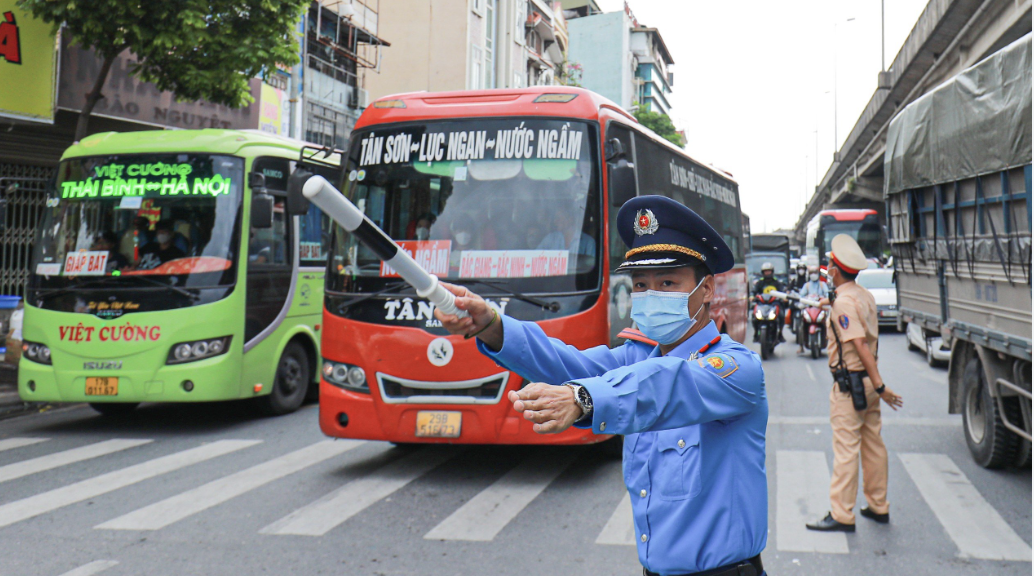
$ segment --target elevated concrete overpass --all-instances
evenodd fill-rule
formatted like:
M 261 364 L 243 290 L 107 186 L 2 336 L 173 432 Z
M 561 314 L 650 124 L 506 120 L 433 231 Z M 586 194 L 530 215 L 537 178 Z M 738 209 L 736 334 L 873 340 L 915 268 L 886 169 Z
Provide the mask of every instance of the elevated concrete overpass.
M 808 222 L 821 210 L 832 208 L 876 208 L 883 219 L 883 163 L 887 126 L 899 110 L 944 81 L 1031 31 L 1031 0 L 930 0 L 887 71 L 878 74 L 877 88 L 819 184 L 795 227 L 796 238 L 803 245 Z

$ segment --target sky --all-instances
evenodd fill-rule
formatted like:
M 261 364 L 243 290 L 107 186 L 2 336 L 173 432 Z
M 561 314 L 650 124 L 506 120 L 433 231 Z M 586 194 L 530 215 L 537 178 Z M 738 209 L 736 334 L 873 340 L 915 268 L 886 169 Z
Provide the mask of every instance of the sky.
M 658 28 L 675 62 L 671 117 L 677 127 L 686 131 L 688 153 L 699 161 L 730 171 L 739 184 L 743 211 L 750 216 L 753 233 L 793 227 L 830 164 L 834 152 L 845 139 L 874 92 L 881 65 L 881 0 L 629 0 L 628 4 L 641 25 Z M 886 0 L 884 11 L 886 61 L 889 66 L 926 5 L 928 0 Z M 597 0 L 603 11 L 622 10 L 624 0 Z M 834 84 L 837 112 L 834 116 Z

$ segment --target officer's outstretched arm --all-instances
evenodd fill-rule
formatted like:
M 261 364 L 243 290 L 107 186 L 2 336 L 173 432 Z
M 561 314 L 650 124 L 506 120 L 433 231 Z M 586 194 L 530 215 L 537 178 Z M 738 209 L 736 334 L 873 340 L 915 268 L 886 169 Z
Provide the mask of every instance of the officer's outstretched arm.
M 530 381 L 558 385 L 577 379 L 601 375 L 626 363 L 625 359 L 626 345 L 611 349 L 604 345 L 581 351 L 557 339 L 546 336 L 540 326 L 532 322 L 525 322 L 501 315 L 503 335 L 502 347 L 495 352 L 479 340 L 477 349 L 500 365 L 515 372 Z
M 736 418 L 752 411 L 763 397 L 764 377 L 760 360 L 745 350 L 743 354 L 713 353 L 696 360 L 685 360 L 673 357 L 652 358 L 629 366 L 622 366 L 597 377 L 576 380 L 576 384 L 587 387 L 593 402 L 592 429 L 597 433 L 624 434 L 671 429 L 712 421 Z

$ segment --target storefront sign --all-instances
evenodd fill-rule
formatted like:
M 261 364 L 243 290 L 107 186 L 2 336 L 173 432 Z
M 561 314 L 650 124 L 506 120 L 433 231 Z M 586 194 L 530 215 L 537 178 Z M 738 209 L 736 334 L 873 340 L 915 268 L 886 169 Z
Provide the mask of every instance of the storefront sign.
M 178 102 L 172 92 L 162 92 L 153 84 L 144 82 L 129 74 L 136 57 L 127 50 L 115 59 L 103 89 L 104 98 L 99 101 L 93 111 L 94 115 L 114 118 L 155 125 L 189 129 L 219 128 L 226 129 L 256 129 L 259 123 L 258 105 L 261 81 L 253 78 L 250 82 L 251 95 L 256 101 L 237 110 L 205 101 Z M 93 52 L 71 44 L 67 39 L 62 38 L 62 61 L 59 82 L 58 107 L 78 112 L 96 81 L 102 62 Z
M 261 86 L 259 129 L 265 132 L 285 136 L 289 135 L 289 104 L 286 89 L 275 87 L 264 81 Z M 278 73 L 273 73 L 271 80 L 275 79 L 277 85 L 286 84 L 286 80 L 281 80 L 282 75 Z
M 15 0 L 0 0 L 0 116 L 25 120 L 52 123 L 54 107 L 56 45 L 51 25 L 31 17 L 29 13 L 17 7 Z

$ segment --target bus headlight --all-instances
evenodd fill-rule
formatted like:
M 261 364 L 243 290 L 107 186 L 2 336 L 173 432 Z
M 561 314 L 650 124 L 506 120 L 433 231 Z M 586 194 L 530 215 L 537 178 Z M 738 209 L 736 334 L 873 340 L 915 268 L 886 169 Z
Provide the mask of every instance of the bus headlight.
M 365 393 L 369 394 L 369 387 L 366 378 L 365 372 L 361 367 L 343 363 L 335 362 L 324 359 L 322 370 L 323 377 L 328 383 L 341 388 L 355 392 Z
M 174 344 L 170 350 L 167 359 L 166 364 L 178 364 L 190 362 L 213 357 L 225 353 L 229 346 L 231 336 L 226 336 L 218 338 L 191 341 Z
M 48 365 L 52 365 L 51 354 L 49 347 L 43 344 L 28 341 L 24 341 L 22 345 L 23 356 L 29 360 L 38 363 Z

